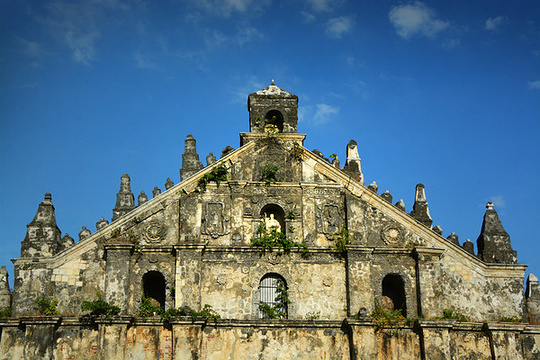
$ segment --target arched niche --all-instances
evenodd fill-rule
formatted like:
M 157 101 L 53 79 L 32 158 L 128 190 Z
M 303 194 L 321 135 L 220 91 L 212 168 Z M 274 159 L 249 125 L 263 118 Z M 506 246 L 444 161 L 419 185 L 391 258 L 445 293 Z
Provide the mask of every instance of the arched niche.
M 407 309 L 405 287 L 403 279 L 400 275 L 396 274 L 388 274 L 383 278 L 382 285 L 383 307 L 386 310 L 401 310 L 401 314 L 405 317 L 407 316 Z
M 283 127 L 284 119 L 283 115 L 280 111 L 276 110 L 271 110 L 266 113 L 265 118 L 265 126 L 270 124 L 275 126 L 280 133 L 283 132 Z
M 143 296 L 150 299 L 154 299 L 162 308 L 165 308 L 166 292 L 166 284 L 165 279 L 162 273 L 158 271 L 149 271 L 143 275 L 142 282 Z
M 261 209 L 260 214 L 261 219 L 264 221 L 265 218 L 273 216 L 273 218 L 279 222 L 281 230 L 282 233 L 286 233 L 285 220 L 285 213 L 282 207 L 276 204 L 271 203 L 273 204 L 267 204 Z

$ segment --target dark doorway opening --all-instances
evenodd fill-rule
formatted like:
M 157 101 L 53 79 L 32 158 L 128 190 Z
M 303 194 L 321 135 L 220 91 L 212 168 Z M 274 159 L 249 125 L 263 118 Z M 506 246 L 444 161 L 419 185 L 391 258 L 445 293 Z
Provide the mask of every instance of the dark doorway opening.
M 143 277 L 143 296 L 150 299 L 154 299 L 162 308 L 165 308 L 166 289 L 166 285 L 164 276 L 158 271 L 148 271 Z
M 393 310 L 401 310 L 401 314 L 405 317 L 407 316 L 406 307 L 406 298 L 405 291 L 404 282 L 401 276 L 397 274 L 389 274 L 384 277 L 382 283 L 382 287 L 383 303 L 387 302 L 385 307 L 393 307 L 392 311 Z

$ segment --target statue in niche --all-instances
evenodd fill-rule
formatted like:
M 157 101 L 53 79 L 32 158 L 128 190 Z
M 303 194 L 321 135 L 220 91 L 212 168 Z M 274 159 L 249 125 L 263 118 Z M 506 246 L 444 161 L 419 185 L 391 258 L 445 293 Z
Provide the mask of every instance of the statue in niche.
M 274 229 L 277 231 L 282 232 L 281 227 L 281 226 L 278 220 L 276 220 L 273 213 L 271 213 L 270 212 L 269 217 L 267 213 L 264 214 L 264 218 L 265 226 L 266 230 L 270 231 Z

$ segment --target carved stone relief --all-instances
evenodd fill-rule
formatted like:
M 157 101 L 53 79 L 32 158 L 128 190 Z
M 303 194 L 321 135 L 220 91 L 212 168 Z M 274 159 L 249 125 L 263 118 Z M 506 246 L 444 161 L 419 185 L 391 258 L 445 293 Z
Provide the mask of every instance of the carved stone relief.
M 275 265 L 279 264 L 281 261 L 281 256 L 278 255 L 274 253 L 272 253 L 268 255 L 268 261 L 270 264 Z
M 164 238 L 166 234 L 166 228 L 161 222 L 154 220 L 155 221 L 150 221 L 146 226 L 144 230 L 144 236 L 146 240 L 150 243 L 157 243 L 161 242 Z
M 224 215 L 223 212 L 224 204 L 215 202 L 211 202 L 206 204 L 204 217 L 203 218 L 202 233 L 208 235 L 212 236 L 214 239 L 227 233 L 229 217 Z
M 381 237 L 384 242 L 388 245 L 394 245 L 398 244 L 401 240 L 402 236 L 401 232 L 396 226 L 391 224 L 386 226 L 382 228 L 381 233 Z
M 339 206 L 331 203 L 323 206 L 318 206 L 317 209 L 316 218 L 317 228 L 318 232 L 323 233 L 329 238 L 337 232 L 339 232 L 343 224 L 343 213 Z

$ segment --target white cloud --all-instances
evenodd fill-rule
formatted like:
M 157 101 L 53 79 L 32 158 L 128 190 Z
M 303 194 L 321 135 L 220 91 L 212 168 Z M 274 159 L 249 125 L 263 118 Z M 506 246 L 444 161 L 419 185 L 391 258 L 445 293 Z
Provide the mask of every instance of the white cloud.
M 246 44 L 263 38 L 264 36 L 260 31 L 253 27 L 246 27 L 241 29 L 240 29 L 233 35 L 227 35 L 221 32 L 216 30 L 209 32 L 205 35 L 205 42 L 208 48 L 216 48 L 222 46 L 229 45 L 233 45 L 242 46 Z
M 260 31 L 253 27 L 245 27 L 247 28 L 240 29 L 237 33 L 235 37 L 235 40 L 237 44 L 241 46 L 247 43 L 262 39 L 264 37 L 262 33 Z
M 89 64 L 94 60 L 98 53 L 96 49 L 97 43 L 101 37 L 103 32 L 103 28 L 120 24 L 121 22 L 125 21 L 126 17 L 132 9 L 133 4 L 137 5 L 138 1 L 112 0 L 89 0 L 81 1 L 59 0 L 53 0 L 44 3 L 45 12 L 40 12 L 37 18 L 56 39 L 70 50 L 71 56 L 75 62 Z
M 491 201 L 496 209 L 500 209 L 504 208 L 506 204 L 505 201 L 504 196 L 500 195 L 495 195 L 497 196 L 492 196 L 489 201 Z
M 209 32 L 205 35 L 205 41 L 206 45 L 210 48 L 214 48 L 219 47 L 230 41 L 230 38 L 221 32 L 216 30 Z
M 423 3 L 419 1 L 416 1 L 410 4 L 394 6 L 390 11 L 388 16 L 390 21 L 395 28 L 398 35 L 403 38 L 407 39 L 415 35 L 421 35 L 429 37 L 433 37 L 442 31 L 449 27 L 450 23 L 442 20 L 438 18 L 435 10 L 428 7 Z
M 321 12 L 330 11 L 332 2 L 331 0 L 310 0 L 306 1 L 308 2 L 312 10 L 316 12 Z
M 494 18 L 488 18 L 485 23 L 485 29 L 491 31 L 496 31 L 499 26 L 505 22 L 506 18 L 505 16 L 498 16 Z
M 306 11 L 302 11 L 301 13 L 304 18 L 304 21 L 307 22 L 313 22 L 311 21 L 315 20 L 315 15 L 311 13 Z
M 240 13 L 244 13 L 249 10 L 250 12 L 259 11 L 264 7 L 268 5 L 269 1 L 267 0 L 193 0 L 194 4 L 199 7 L 210 13 L 220 16 L 224 17 L 228 17 L 235 12 Z
M 16 36 L 15 39 L 20 46 L 20 47 L 25 55 L 29 57 L 36 58 L 41 56 L 43 51 L 42 47 L 39 43 L 32 41 L 27 40 L 21 37 Z
M 243 78 L 237 81 L 241 83 L 241 85 L 235 86 L 237 87 L 231 91 L 234 95 L 233 101 L 235 102 L 246 103 L 246 95 L 260 90 L 264 88 L 270 84 L 265 85 L 254 76 L 252 75 L 245 78 Z
M 325 32 L 330 36 L 336 38 L 340 38 L 345 33 L 351 31 L 353 24 L 351 17 L 341 16 L 342 17 L 332 18 L 327 21 L 326 28 Z
M 136 51 L 134 55 L 135 63 L 136 61 L 136 66 L 141 69 L 152 69 L 156 68 L 156 67 L 155 63 L 151 61 L 148 57 L 142 55 L 140 51 Z
M 446 41 L 441 45 L 445 48 L 450 49 L 452 49 L 460 46 L 460 39 L 450 39 Z
M 316 124 L 320 124 L 325 123 L 331 120 L 332 116 L 338 113 L 339 112 L 339 108 L 323 103 L 319 104 L 317 104 L 316 107 L 315 113 L 313 118 L 313 122 Z
M 540 89 L 540 80 L 536 80 L 538 81 L 529 81 L 528 84 L 529 89 L 537 90 Z

